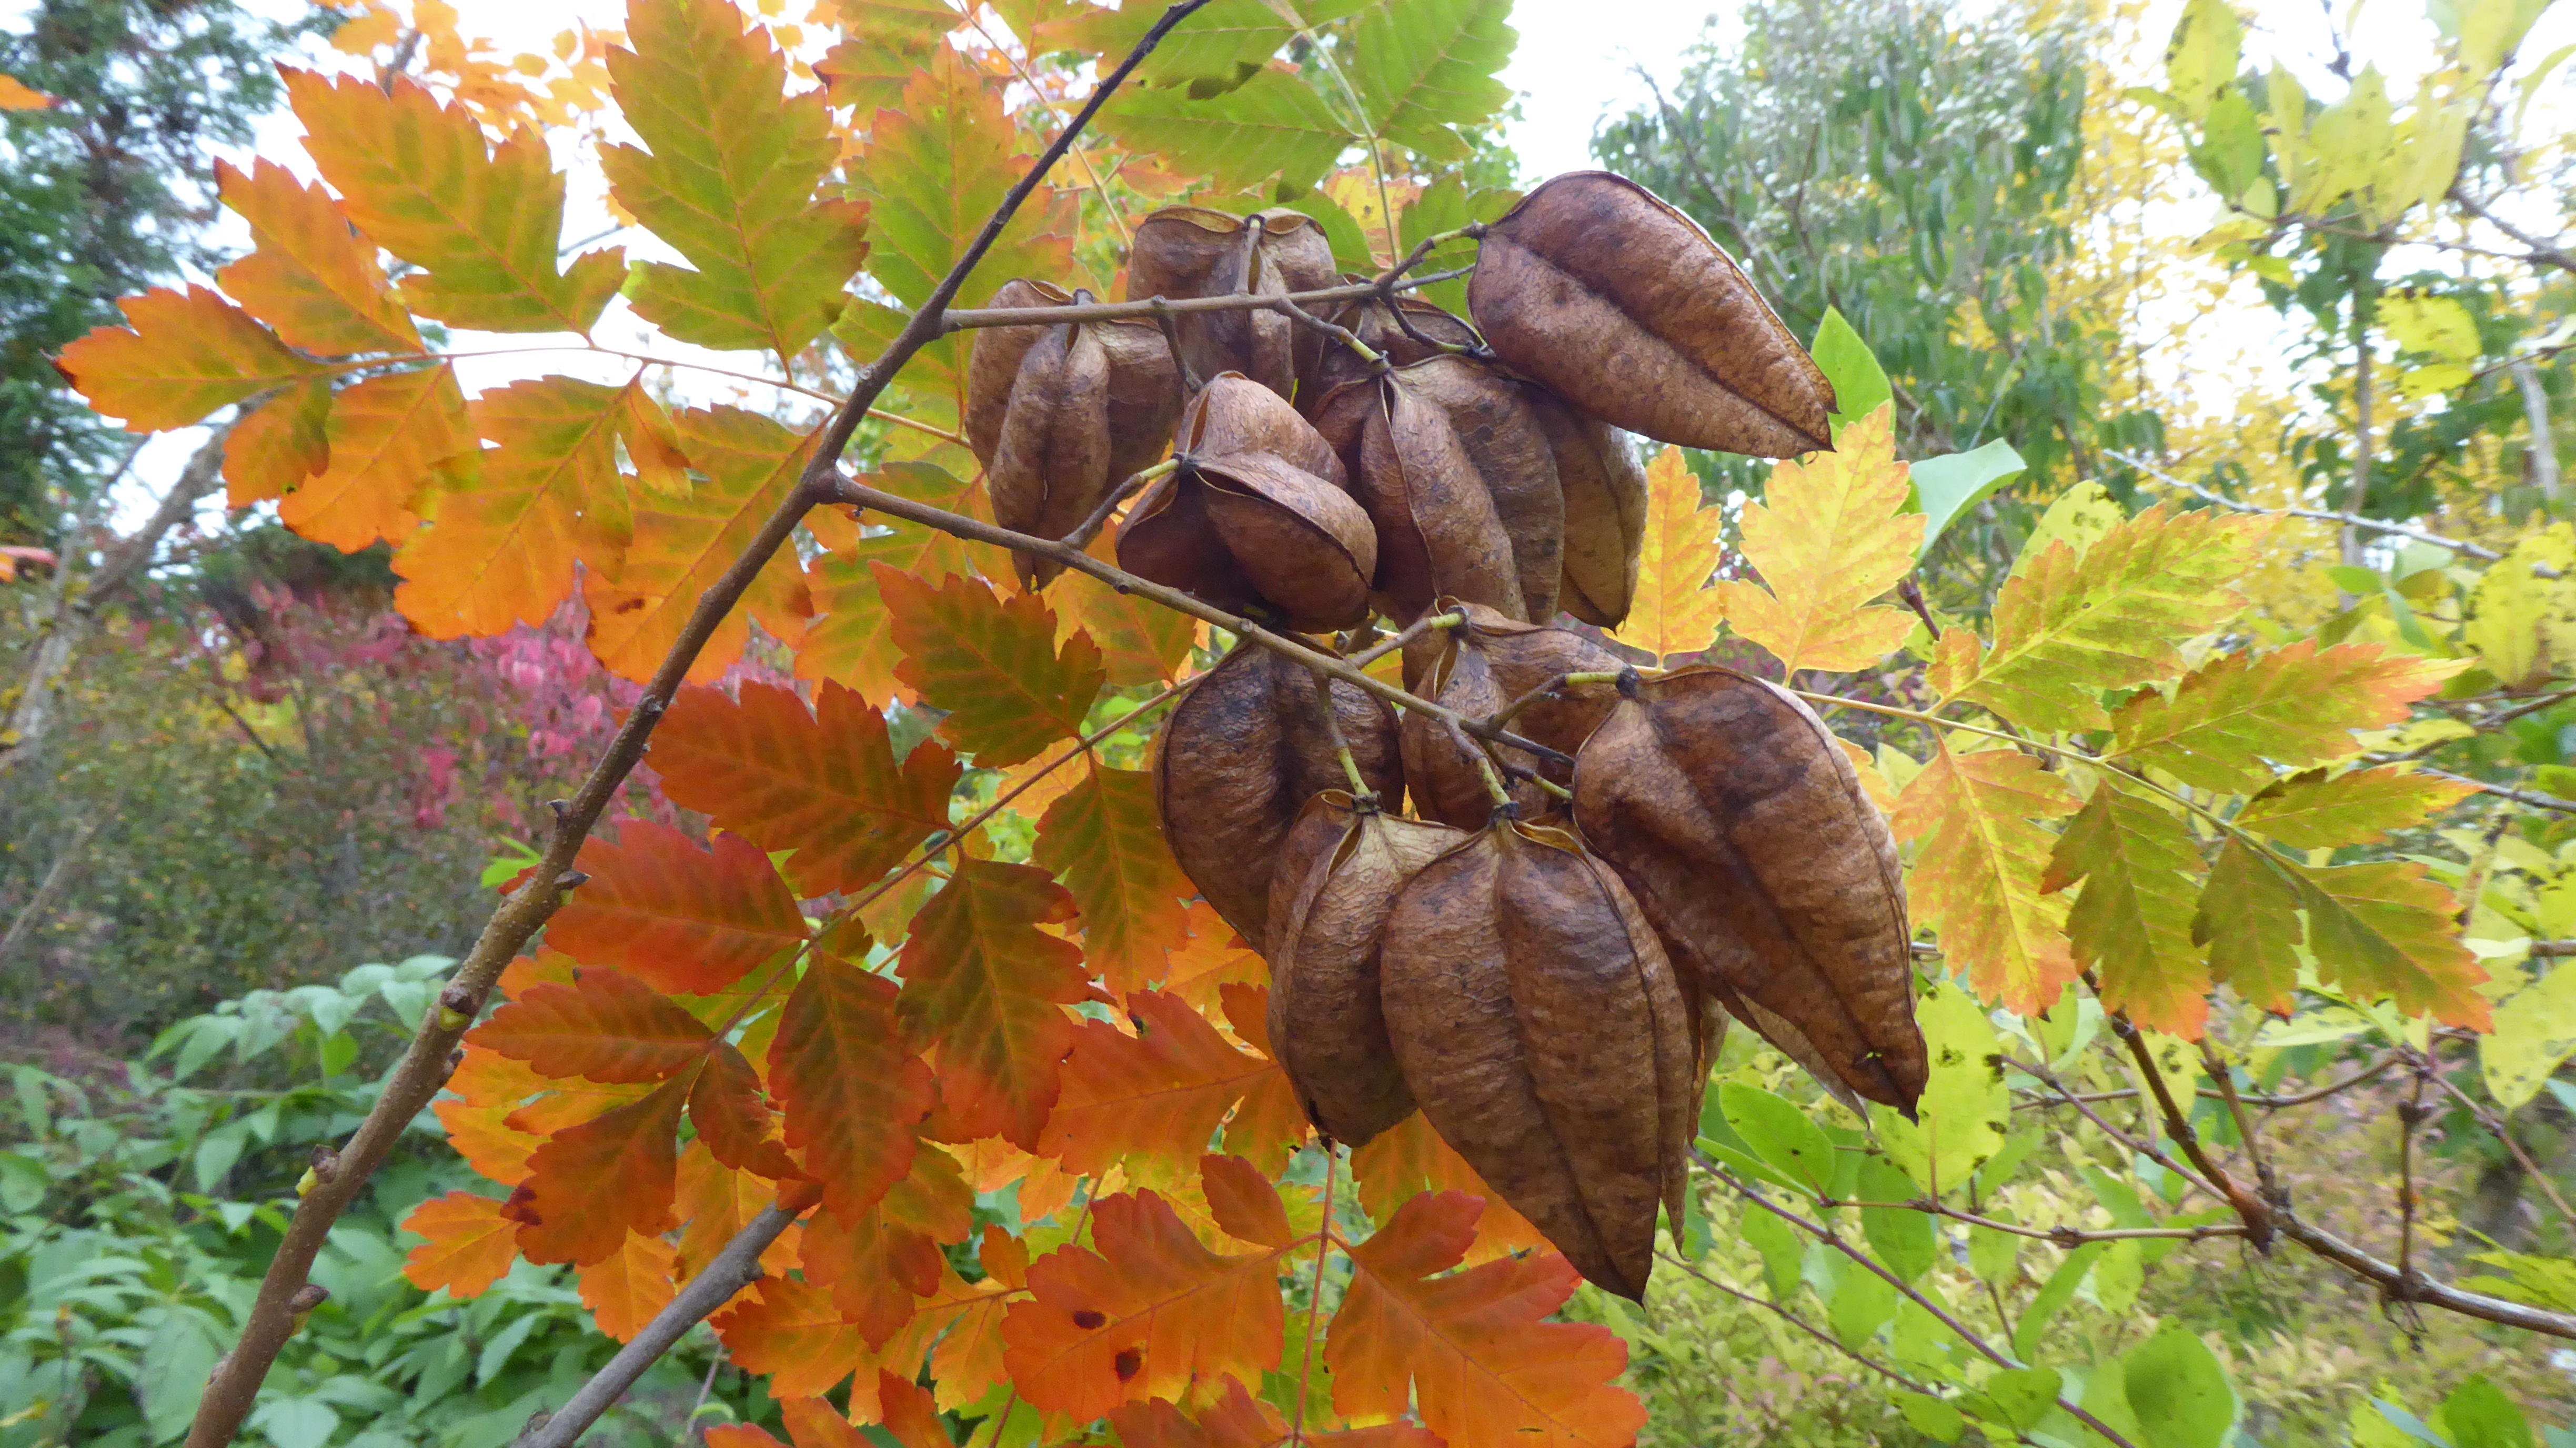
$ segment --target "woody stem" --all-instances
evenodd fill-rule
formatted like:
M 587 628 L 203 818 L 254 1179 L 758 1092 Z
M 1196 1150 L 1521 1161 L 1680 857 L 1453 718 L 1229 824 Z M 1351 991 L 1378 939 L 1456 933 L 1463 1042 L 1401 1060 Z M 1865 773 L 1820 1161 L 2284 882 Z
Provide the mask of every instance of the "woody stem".
M 1177 458 L 1168 458 L 1130 476 L 1115 488 L 1084 521 L 1060 540 L 1064 545 L 1079 550 L 1085 549 L 1103 530 L 1120 505 L 1153 481 L 1173 472 L 1179 465 Z

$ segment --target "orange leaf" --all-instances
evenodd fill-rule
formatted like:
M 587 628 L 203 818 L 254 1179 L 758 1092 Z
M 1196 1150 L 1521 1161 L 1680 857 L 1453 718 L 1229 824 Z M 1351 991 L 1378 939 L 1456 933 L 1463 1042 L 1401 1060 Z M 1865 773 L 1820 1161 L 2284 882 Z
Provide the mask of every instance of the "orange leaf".
M 780 1402 L 782 1417 L 795 1448 L 865 1448 L 869 1441 L 859 1433 L 855 1425 L 823 1397 L 793 1397 Z
M 920 578 L 877 564 L 873 569 L 890 615 L 894 640 L 905 656 L 896 673 L 929 703 L 949 712 L 940 729 L 985 766 L 1004 766 L 1030 759 L 1057 741 L 1080 736 L 1085 717 L 1105 678 L 1097 646 L 1080 634 L 1056 650 L 1054 614 L 1033 594 L 999 599 L 983 581 L 951 576 L 934 589 Z
M 1109 768 L 1093 760 L 1085 776 L 1048 807 L 1038 827 L 1031 860 L 1056 874 L 1073 896 L 1080 912 L 1088 968 L 1121 993 L 1150 984 L 1164 973 L 1166 952 L 1184 942 L 1188 925 L 1182 902 L 1198 890 L 1181 872 L 1163 836 L 1153 777 L 1144 771 Z
M 1143 1192 L 1102 1197 L 1092 1208 L 1094 1251 L 1068 1246 L 1039 1259 L 1029 1269 L 1033 1299 L 1013 1304 L 1003 1324 L 1007 1367 L 1023 1398 L 1038 1408 L 1088 1420 L 1134 1398 L 1175 1396 L 1191 1383 L 1223 1372 L 1256 1373 L 1278 1366 L 1282 1345 L 1283 1313 L 1277 1278 L 1277 1248 L 1237 1256 L 1206 1249 L 1158 1194 Z
M 955 1448 L 954 1441 L 941 1421 L 931 1392 L 880 1368 L 877 1392 L 884 1429 L 904 1448 Z
M 703 1440 L 707 1448 L 788 1448 L 765 1430 L 755 1425 L 738 1423 L 724 1423 L 711 1426 L 704 1431 Z
M 866 522 L 887 532 L 861 537 L 853 526 L 846 537 L 825 538 L 829 551 L 812 561 L 810 578 L 817 618 L 809 625 L 797 659 L 797 677 L 806 680 L 834 679 L 871 698 L 896 697 L 912 703 L 917 697 L 896 675 L 900 656 L 873 568 L 878 563 L 927 580 L 974 573 L 979 552 L 997 576 L 1009 573 L 1000 550 L 985 550 L 923 525 L 872 513 Z M 965 511 L 968 485 L 941 468 L 928 463 L 900 462 L 885 465 L 865 481 L 877 489 L 954 512 Z M 819 518 L 839 519 L 824 509 L 809 517 L 809 525 Z M 820 538 L 829 524 L 813 527 Z
M 1256 1079 L 1226 1124 L 1224 1150 L 1247 1158 L 1271 1171 L 1283 1169 L 1287 1158 L 1304 1145 L 1311 1127 L 1284 1070 Z M 1278 1060 L 1267 1033 L 1267 986 L 1229 983 L 1217 988 L 1225 1018 L 1233 1033 L 1270 1061 Z
M 315 378 L 291 385 L 237 423 L 225 443 L 223 473 L 227 483 L 227 506 L 237 508 L 276 499 L 327 468 L 329 460 L 328 422 L 333 397 L 327 378 Z
M 1208 1154 L 1200 1158 L 1203 1189 L 1215 1220 L 1225 1233 L 1243 1242 L 1280 1249 L 1290 1247 L 1296 1238 L 1278 1193 L 1270 1178 L 1240 1156 Z
M 937 1338 L 929 1357 L 937 1402 L 943 1410 L 956 1410 L 982 1400 L 1003 1379 L 1005 1347 L 1001 1329 L 1010 1303 L 1026 1294 L 1026 1248 L 997 1227 L 987 1225 L 981 1261 L 988 1275 L 981 1283 L 968 1284 L 952 1269 L 944 1271 L 938 1290 L 922 1304 L 907 1337 Z
M 1078 629 L 1099 645 L 1110 684 L 1121 687 L 1164 684 L 1184 662 L 1206 626 L 1193 618 L 1134 594 L 1123 594 L 1085 573 L 1069 570 L 1048 586 L 1047 594 L 1059 615 L 1058 642 L 1062 642 Z M 1087 551 L 1106 561 L 1115 561 L 1112 530 L 1104 530 Z
M 676 1130 L 695 1072 L 683 1072 L 641 1099 L 556 1133 L 530 1157 L 530 1175 L 506 1205 L 512 1217 L 524 1224 L 517 1238 L 522 1253 L 534 1262 L 594 1263 L 618 1250 L 629 1230 L 653 1236 L 670 1229 L 675 1186 Z
M 1132 1038 L 1105 1021 L 1085 1020 L 1076 1028 L 1063 1073 L 1062 1091 L 1036 1150 L 1058 1157 L 1070 1172 L 1096 1175 L 1114 1164 L 1142 1159 L 1176 1163 L 1197 1160 L 1228 1111 L 1266 1077 L 1280 1074 L 1272 1061 L 1231 1047 L 1204 1017 L 1174 996 L 1148 991 L 1128 995 L 1126 1005 L 1139 1033 Z
M 572 985 L 540 984 L 504 1006 L 469 1035 L 472 1042 L 508 1058 L 524 1060 L 540 1075 L 626 1083 L 662 1080 L 703 1057 L 712 1039 L 707 1027 L 676 1004 L 632 976 L 616 970 L 591 969 L 578 972 Z
M 543 1135 L 513 1128 L 507 1120 L 517 1109 L 516 1101 L 480 1106 L 452 1099 L 438 1101 L 433 1108 L 450 1145 L 479 1175 L 505 1187 L 513 1187 L 525 1178 L 528 1158 L 544 1139 Z M 468 1061 L 476 1055 L 469 1047 Z
M 779 1197 L 779 1183 L 721 1165 L 701 1140 L 686 1147 L 678 1157 L 675 1212 L 686 1224 L 676 1250 L 679 1275 L 692 1278 L 705 1267 L 738 1232 Z M 762 1254 L 761 1264 L 765 1273 L 778 1274 L 796 1267 L 801 1229 L 790 1229 Z
M 689 1102 L 689 1113 L 700 1139 L 723 1164 L 774 1179 L 805 1178 L 772 1131 L 775 1123 L 764 1096 L 760 1078 L 742 1052 L 732 1044 L 719 1042 L 710 1054 Z
M 630 1233 L 618 1252 L 578 1269 L 579 1299 L 592 1311 L 600 1331 L 620 1342 L 632 1341 L 674 1298 L 675 1250 L 659 1237 Z
M 919 911 L 901 954 L 899 1013 L 914 1038 L 935 1043 L 943 1103 L 959 1138 L 999 1134 L 1034 1151 L 1044 1122 L 1059 1093 L 1059 1063 L 1073 1042 L 1073 1024 L 1061 1007 L 1089 996 L 1079 948 L 1038 928 L 1071 918 L 1073 899 L 1043 871 L 1031 867 L 965 858 L 947 884 Z
M 1898 838 L 1919 843 L 1910 883 L 1917 919 L 1935 929 L 1950 960 L 1965 971 L 1980 996 L 2023 1014 L 2038 1014 L 2054 1004 L 2078 971 L 2067 936 L 2067 901 L 2040 891 L 2040 877 L 2055 841 L 2035 821 L 2073 814 L 2081 804 L 2063 781 L 2017 750 L 1997 749 L 1960 754 L 1937 742 L 1935 756 L 1902 792 L 1892 825 Z
M 397 74 L 381 87 L 371 80 L 286 69 L 283 73 L 293 110 L 306 128 L 305 149 L 359 227 L 388 250 L 425 270 L 403 280 L 400 294 L 412 311 L 487 332 L 586 332 L 625 276 L 622 255 L 614 249 L 583 254 L 558 273 L 565 180 L 552 169 L 546 142 L 531 129 L 516 131 L 497 148 L 487 148 L 482 127 L 464 105 L 442 105 L 419 81 Z
M 432 491 L 416 505 L 430 526 L 404 543 L 393 564 L 403 579 L 394 600 L 403 615 L 429 637 L 487 636 L 545 622 L 573 592 L 578 565 L 610 563 L 631 526 L 625 484 L 614 459 L 624 391 L 554 375 L 486 391 L 471 405 L 475 428 L 496 446 L 483 451 L 470 482 Z
M 1424 1193 L 1461 1193 L 1484 1201 L 1483 1214 L 1476 1219 L 1476 1239 L 1463 1260 L 1472 1265 L 1547 1246 L 1545 1238 L 1528 1221 L 1506 1204 L 1430 1125 L 1418 1111 L 1351 1153 L 1351 1164 L 1362 1206 L 1374 1221 L 1387 1224 L 1401 1205 Z
M 1579 1277 L 1563 1256 L 1548 1252 L 1490 1262 L 1452 1275 L 1434 1276 L 1459 1264 L 1474 1239 L 1479 1202 L 1461 1193 L 1445 1192 L 1409 1200 L 1378 1233 L 1351 1250 L 1354 1278 L 1328 1329 L 1325 1359 L 1333 1374 L 1335 1404 L 1346 1416 L 1391 1419 L 1416 1402 L 1425 1425 L 1452 1444 L 1520 1444 L 1532 1448 L 1627 1448 L 1647 1418 L 1643 1404 L 1612 1383 L 1626 1369 L 1626 1345 L 1606 1328 L 1541 1320 L 1572 1295 Z
M 871 1348 L 883 1348 L 888 1339 L 911 1322 L 922 1300 L 936 1291 L 947 1265 L 939 1242 L 927 1233 L 887 1220 L 889 1214 L 871 1213 L 847 1221 L 827 1211 L 815 1215 L 807 1230 L 801 1258 L 807 1281 L 827 1288 L 844 1320 L 858 1329 Z
M 192 425 L 225 405 L 320 372 L 319 366 L 298 357 L 257 321 L 209 289 L 191 285 L 184 291 L 159 288 L 118 301 L 129 326 L 98 328 L 62 350 L 58 365 L 95 410 L 125 420 L 127 432 L 146 433 Z
M 655 734 L 652 761 L 671 799 L 770 851 L 794 851 L 784 866 L 801 896 L 860 891 L 903 860 L 931 833 L 948 828 L 948 803 L 961 771 L 947 748 L 925 740 L 897 765 L 883 714 L 860 695 L 827 680 L 816 691 L 817 712 L 810 712 L 792 689 L 745 681 L 737 701 L 714 688 L 684 688 L 672 702 Z
M 590 648 L 617 675 L 640 682 L 650 679 L 704 595 L 746 550 L 769 517 L 791 496 L 805 462 L 807 439 L 760 415 L 728 406 L 682 411 L 674 423 L 688 461 L 703 475 L 687 495 L 636 495 L 631 538 L 621 559 L 588 572 L 583 593 L 591 609 Z M 746 591 L 743 605 L 720 622 L 686 675 L 690 682 L 712 682 L 740 659 L 754 618 L 774 636 L 792 642 L 810 605 L 793 548 L 780 548 Z
M 733 1361 L 745 1371 L 772 1377 L 767 1389 L 779 1398 L 822 1396 L 857 1369 L 874 1370 L 875 1360 L 856 1327 L 846 1322 L 823 1289 L 791 1278 L 764 1277 L 730 1308 L 711 1320 Z
M 1678 448 L 1667 446 L 1650 462 L 1648 510 L 1635 597 L 1627 620 L 1614 632 L 1618 640 L 1664 658 L 1703 651 L 1713 643 L 1722 614 L 1721 596 L 1706 585 L 1719 564 L 1720 510 L 1704 506 L 1700 483 L 1687 467 Z
M 50 109 L 59 103 L 55 98 L 35 90 L 12 77 L 0 74 L 0 112 Z
M 216 273 L 220 286 L 295 347 L 323 356 L 418 351 L 423 344 L 409 316 L 395 301 L 373 246 L 354 234 L 346 217 L 323 187 L 302 185 L 287 169 L 262 159 L 247 174 L 218 159 L 214 168 L 223 202 L 248 222 L 257 250 Z
M 2261 789 L 2272 781 L 2276 767 L 2298 768 L 2332 762 L 2361 751 L 2353 730 L 2385 727 L 2406 719 L 2411 704 L 2437 690 L 2467 662 L 2388 653 L 2375 643 L 2345 643 L 2319 652 L 2313 639 L 2304 639 L 2265 655 L 2242 653 L 2218 656 L 2182 679 L 2170 698 L 2154 690 L 2141 690 L 2112 718 L 2118 749 L 2200 788 L 2232 793 Z
M 1202 1013 L 1217 1010 L 1221 988 L 1228 983 L 1265 986 L 1269 975 L 1267 964 L 1204 901 L 1194 900 L 1185 908 L 1189 937 L 1186 944 L 1167 951 L 1163 989 L 1180 997 Z
M 1125 1448 L 1268 1448 L 1290 1441 L 1290 1426 L 1274 1406 L 1253 1397 L 1237 1378 L 1224 1378 L 1226 1392 L 1191 1419 L 1172 1403 L 1161 1399 L 1123 1405 L 1107 1415 Z M 1321 1448 L 1443 1448 L 1441 1439 L 1415 1424 L 1395 1423 L 1353 1430 L 1316 1432 L 1309 1426 L 1295 1441 Z
M 549 940 L 584 963 L 619 966 L 660 989 L 687 994 L 709 994 L 732 984 L 763 962 L 805 940 L 806 929 L 795 900 L 759 848 L 738 836 L 717 834 L 710 854 L 677 830 L 647 821 L 628 820 L 613 843 L 594 836 L 583 844 L 576 865 L 592 878 L 570 893 L 549 926 Z
M 328 465 L 322 473 L 288 490 L 280 504 L 280 519 L 299 535 L 352 553 L 381 539 L 402 542 L 418 524 L 412 504 L 440 466 L 463 456 L 470 465 L 477 443 L 450 365 L 368 379 L 335 395 L 327 425 Z
M 1717 584 L 1730 629 L 1774 654 L 1789 674 L 1800 668 L 1849 671 L 1871 667 L 1905 640 L 1915 622 L 1905 609 L 1868 604 L 1913 570 L 1925 516 L 1901 511 L 1910 493 L 1908 467 L 1893 456 L 1892 403 L 1838 430 L 1834 450 L 1776 463 L 1762 501 L 1745 504 L 1740 521 L 1743 553 L 1763 582 L 1733 581 Z
M 402 1223 L 404 1230 L 427 1239 L 407 1255 L 403 1276 L 425 1292 L 445 1288 L 453 1298 L 475 1298 L 508 1271 L 518 1254 L 514 1239 L 519 1224 L 501 1215 L 502 1201 L 464 1192 L 453 1192 L 421 1202 Z
M 767 1058 L 771 1085 L 785 1109 L 787 1144 L 801 1150 L 808 1172 L 822 1183 L 827 1209 L 846 1220 L 862 1216 L 913 1168 L 918 1126 L 936 1101 L 933 1074 L 907 1043 L 898 1024 L 894 983 L 819 952 L 787 1001 Z

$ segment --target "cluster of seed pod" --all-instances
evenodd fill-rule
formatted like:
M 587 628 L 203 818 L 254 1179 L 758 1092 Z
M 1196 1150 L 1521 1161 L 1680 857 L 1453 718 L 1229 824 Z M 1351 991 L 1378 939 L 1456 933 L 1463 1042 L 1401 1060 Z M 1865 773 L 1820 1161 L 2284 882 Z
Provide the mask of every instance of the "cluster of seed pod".
M 1167 841 L 1202 897 L 1270 963 L 1270 1037 L 1309 1117 L 1328 1139 L 1357 1146 L 1416 1111 L 1593 1282 L 1632 1298 L 1644 1291 L 1659 1206 L 1677 1214 L 1704 1081 L 1728 1018 L 1744 1021 L 1844 1097 L 1911 1109 L 1926 1083 L 1895 845 L 1833 737 L 1797 697 L 1757 677 L 1713 665 L 1642 673 L 1598 639 L 1553 620 L 1616 626 L 1636 591 L 1646 486 L 1627 433 L 1763 457 L 1829 448 L 1830 385 L 1725 254 L 1681 214 L 1625 178 L 1591 171 L 1555 178 L 1479 234 L 1467 320 L 1385 289 L 1312 312 L 1289 299 L 1338 284 L 1321 230 L 1297 212 L 1161 211 L 1137 227 L 1127 289 L 1135 298 L 1272 297 L 1269 305 L 990 330 L 978 338 L 967 421 L 1001 524 L 1045 537 L 1075 535 L 1147 478 L 1115 541 L 1122 567 L 1215 605 L 1308 635 L 1393 623 L 1402 661 L 1407 711 L 1249 640 L 1191 685 L 1160 732 L 1154 769 Z M 996 303 L 1043 307 L 1076 298 L 1019 280 Z

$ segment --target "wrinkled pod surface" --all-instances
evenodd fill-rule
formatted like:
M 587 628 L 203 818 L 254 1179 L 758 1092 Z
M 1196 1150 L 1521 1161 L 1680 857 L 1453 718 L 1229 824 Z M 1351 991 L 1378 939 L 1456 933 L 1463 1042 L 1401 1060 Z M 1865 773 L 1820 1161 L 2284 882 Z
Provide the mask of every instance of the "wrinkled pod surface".
M 1481 605 L 1443 598 L 1435 611 L 1464 610 L 1465 623 L 1425 634 L 1408 647 L 1404 663 L 1407 687 L 1471 718 L 1489 717 L 1565 674 L 1619 672 L 1626 662 L 1595 642 L 1573 631 L 1524 623 Z M 1463 828 L 1481 827 L 1493 803 L 1475 752 L 1439 722 L 1417 712 L 1404 715 L 1400 728 L 1407 778 L 1417 813 Z M 1567 688 L 1529 703 L 1506 725 L 1511 732 L 1572 757 L 1615 704 L 1616 695 L 1605 685 Z M 1505 762 L 1533 771 L 1562 787 L 1572 785 L 1572 768 L 1506 747 L 1499 750 Z M 1553 808 L 1553 798 L 1525 780 L 1510 786 L 1526 820 Z
M 1231 295 L 1276 295 L 1329 288 L 1339 281 L 1321 225 L 1296 211 L 1275 207 L 1246 217 L 1189 205 L 1158 209 L 1135 226 L 1126 286 L 1129 300 L 1178 299 Z M 1273 311 L 1248 309 L 1182 313 L 1174 321 L 1182 352 L 1201 381 L 1228 371 L 1240 372 L 1285 399 L 1293 396 L 1300 376 L 1317 366 L 1327 339 Z
M 1591 1281 L 1631 1299 L 1640 1297 L 1650 1272 L 1657 1206 L 1677 1208 L 1686 1179 L 1683 1145 L 1700 1103 L 1693 1072 L 1700 1050 L 1680 987 L 1657 939 L 1615 874 L 1562 829 L 1500 821 L 1466 838 L 1420 869 L 1399 893 L 1383 939 L 1381 990 L 1386 1022 L 1404 1080 L 1438 1133 Z

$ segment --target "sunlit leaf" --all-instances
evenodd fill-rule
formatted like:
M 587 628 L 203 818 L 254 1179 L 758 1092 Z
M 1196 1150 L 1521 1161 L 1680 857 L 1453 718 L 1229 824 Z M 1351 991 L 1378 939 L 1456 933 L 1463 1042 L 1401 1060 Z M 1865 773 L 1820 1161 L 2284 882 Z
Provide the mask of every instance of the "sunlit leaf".
M 1762 502 L 1745 504 L 1741 520 L 1742 548 L 1763 582 L 1729 581 L 1717 585 L 1730 629 L 1768 650 L 1790 674 L 1801 668 L 1848 671 L 1874 665 L 1904 640 L 1916 623 L 1906 609 L 1869 603 L 1912 570 L 1924 526 L 1922 515 L 1901 512 L 1909 493 L 1906 466 L 1893 456 L 1892 408 L 1886 405 L 1839 431 L 1834 451 L 1776 464 Z

